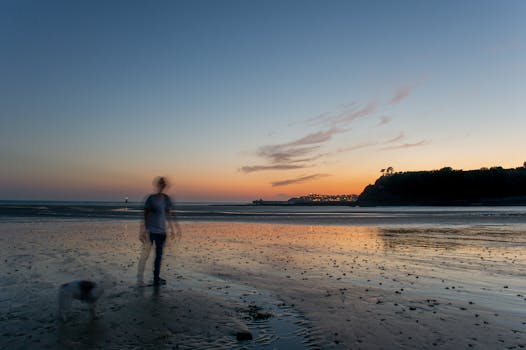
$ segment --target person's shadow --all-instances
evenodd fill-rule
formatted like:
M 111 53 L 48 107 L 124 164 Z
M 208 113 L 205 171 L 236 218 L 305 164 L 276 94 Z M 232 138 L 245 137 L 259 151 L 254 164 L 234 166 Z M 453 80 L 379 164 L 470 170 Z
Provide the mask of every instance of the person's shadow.
M 160 299 L 160 287 L 159 285 L 155 285 L 151 288 L 153 288 L 152 295 L 152 299 L 155 301 L 159 301 Z

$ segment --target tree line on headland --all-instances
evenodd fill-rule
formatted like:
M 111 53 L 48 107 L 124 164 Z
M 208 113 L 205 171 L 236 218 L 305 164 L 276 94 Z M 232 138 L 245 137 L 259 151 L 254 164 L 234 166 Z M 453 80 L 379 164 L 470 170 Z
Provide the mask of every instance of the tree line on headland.
M 391 167 L 389 172 L 383 170 L 382 175 L 375 183 L 366 187 L 355 204 L 361 206 L 402 205 L 526 205 L 526 161 L 523 167 L 511 169 L 505 169 L 501 167 L 484 168 L 479 170 L 455 170 L 449 167 L 438 170 L 426 171 L 402 172 L 394 173 Z

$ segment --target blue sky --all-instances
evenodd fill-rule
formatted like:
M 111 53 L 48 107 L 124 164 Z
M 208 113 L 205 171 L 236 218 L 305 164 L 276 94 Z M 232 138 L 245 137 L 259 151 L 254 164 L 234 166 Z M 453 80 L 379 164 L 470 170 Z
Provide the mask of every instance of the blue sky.
M 0 142 L 0 199 L 113 199 L 128 195 L 133 198 L 150 189 L 150 180 L 161 173 L 172 178 L 177 196 L 183 200 L 247 200 L 254 197 L 280 198 L 309 192 L 358 193 L 388 165 L 402 171 L 451 167 L 468 169 L 497 165 L 513 167 L 523 163 L 526 94 L 526 3 L 520 1 L 278 1 L 3 1 L 0 5 L 0 116 L 2 123 Z M 247 172 L 242 169 L 264 169 Z

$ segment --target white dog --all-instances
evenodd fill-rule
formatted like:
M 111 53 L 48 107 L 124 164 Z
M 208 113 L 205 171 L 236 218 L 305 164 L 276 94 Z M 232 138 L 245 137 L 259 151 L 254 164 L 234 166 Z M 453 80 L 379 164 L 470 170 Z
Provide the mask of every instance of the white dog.
M 94 282 L 86 280 L 77 280 L 64 284 L 60 286 L 58 295 L 59 311 L 59 316 L 63 321 L 67 321 L 67 312 L 69 309 L 74 298 L 75 299 L 89 304 L 89 308 L 92 319 L 97 319 L 96 310 L 96 302 L 103 293 L 103 288 Z

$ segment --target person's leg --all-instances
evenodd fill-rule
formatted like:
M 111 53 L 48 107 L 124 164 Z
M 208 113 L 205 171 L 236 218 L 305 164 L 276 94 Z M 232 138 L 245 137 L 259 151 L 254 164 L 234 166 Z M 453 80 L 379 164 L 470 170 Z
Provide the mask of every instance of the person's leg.
M 164 245 L 166 239 L 166 235 L 164 234 L 150 234 L 151 240 L 156 242 L 155 243 L 155 251 L 156 251 L 154 263 L 154 283 L 159 283 L 160 279 L 160 270 L 163 251 Z
M 140 258 L 138 264 L 137 279 L 137 283 L 139 284 L 143 284 L 144 282 L 143 278 L 146 262 L 149 256 L 151 250 L 152 242 L 148 241 L 143 243 Z

